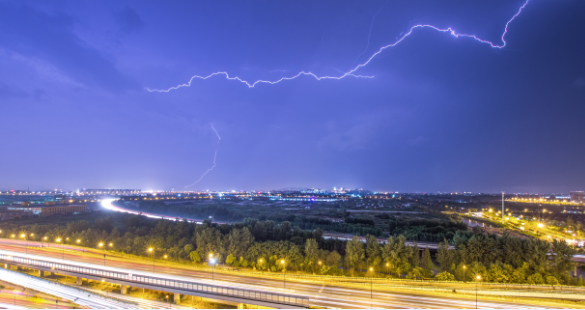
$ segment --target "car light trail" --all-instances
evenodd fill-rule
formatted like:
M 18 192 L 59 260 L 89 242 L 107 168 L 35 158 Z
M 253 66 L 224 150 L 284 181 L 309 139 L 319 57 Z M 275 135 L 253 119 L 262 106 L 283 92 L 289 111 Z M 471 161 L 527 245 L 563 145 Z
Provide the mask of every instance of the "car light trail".
M 511 22 L 521 14 L 522 10 L 526 7 L 530 0 L 526 0 L 524 3 L 506 24 L 503 32 L 501 36 L 501 44 L 494 43 L 488 40 L 482 39 L 475 35 L 458 33 L 450 27 L 445 29 L 426 24 L 420 24 L 413 26 L 403 35 L 399 39 L 393 43 L 383 46 L 363 63 L 358 65 L 349 71 L 339 76 L 319 76 L 315 73 L 302 71 L 295 75 L 290 77 L 283 77 L 274 81 L 264 80 L 258 80 L 254 82 L 249 82 L 237 76 L 230 76 L 228 72 L 223 71 L 210 74 L 206 76 L 193 75 L 187 83 L 182 84 L 166 89 L 157 89 L 145 88 L 150 92 L 169 92 L 181 88 L 191 86 L 192 82 L 196 79 L 206 80 L 215 76 L 225 76 L 226 79 L 231 80 L 238 81 L 245 84 L 248 88 L 252 88 L 259 84 L 268 84 L 273 85 L 288 80 L 292 80 L 302 76 L 310 76 L 319 81 L 328 79 L 335 80 L 343 79 L 347 77 L 364 78 L 374 78 L 374 76 L 359 75 L 355 72 L 366 66 L 377 56 L 385 50 L 389 48 L 394 47 L 403 41 L 412 34 L 415 29 L 424 28 L 429 28 L 440 32 L 447 33 L 456 38 L 463 37 L 472 39 L 481 43 L 487 44 L 494 48 L 503 49 L 507 44 L 505 37 L 508 32 L 508 28 Z

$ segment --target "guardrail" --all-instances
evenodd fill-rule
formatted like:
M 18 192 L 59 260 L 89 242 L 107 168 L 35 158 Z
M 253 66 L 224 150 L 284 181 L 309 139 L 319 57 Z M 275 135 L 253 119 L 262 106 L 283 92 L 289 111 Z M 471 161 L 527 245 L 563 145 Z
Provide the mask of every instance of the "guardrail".
M 300 296 L 291 295 L 244 289 L 212 285 L 180 280 L 174 280 L 157 277 L 107 270 L 72 265 L 4 254 L 0 254 L 0 260 L 7 263 L 26 264 L 24 265 L 50 268 L 56 272 L 60 270 L 70 272 L 101 277 L 105 279 L 112 279 L 125 281 L 133 283 L 155 286 L 162 288 L 178 289 L 182 290 L 235 298 L 239 298 L 272 303 L 305 307 L 309 308 L 309 298 Z

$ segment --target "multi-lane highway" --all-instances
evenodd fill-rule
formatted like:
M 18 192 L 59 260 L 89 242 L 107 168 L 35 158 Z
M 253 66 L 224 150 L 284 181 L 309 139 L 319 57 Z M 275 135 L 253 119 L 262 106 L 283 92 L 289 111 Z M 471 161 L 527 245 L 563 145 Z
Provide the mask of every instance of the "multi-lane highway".
M 260 278 L 247 275 L 216 273 L 213 281 L 209 272 L 204 271 L 157 265 L 156 270 L 156 276 L 163 276 L 173 279 L 187 279 L 209 284 L 268 291 L 309 297 L 311 305 L 324 307 L 345 308 L 450 308 L 476 308 L 475 300 L 460 298 L 443 298 L 434 296 L 405 293 L 394 293 L 376 290 L 371 291 L 369 285 L 361 288 L 345 287 L 313 282 L 287 281 L 285 288 L 282 280 L 271 278 Z M 106 267 L 115 270 L 124 270 L 128 272 L 139 272 L 152 274 L 152 265 L 146 262 L 110 261 L 106 260 Z M 104 269 L 102 258 L 86 256 L 70 252 L 65 252 L 64 257 L 67 264 L 91 264 Z M 477 307 L 488 308 L 512 308 L 542 306 L 538 304 L 533 305 L 504 302 L 484 301 L 480 299 Z M 58 253 L 29 249 L 28 254 L 51 257 L 61 262 L 62 253 Z M 25 248 L 20 244 L 0 244 L 0 249 L 20 253 L 25 252 Z
M 86 291 L 59 284 L 10 270 L 0 268 L 0 277 L 2 280 L 56 296 L 73 302 L 77 304 L 93 308 L 120 309 L 135 307 L 135 305 L 118 301 L 111 299 L 102 297 L 101 295 L 88 293 Z

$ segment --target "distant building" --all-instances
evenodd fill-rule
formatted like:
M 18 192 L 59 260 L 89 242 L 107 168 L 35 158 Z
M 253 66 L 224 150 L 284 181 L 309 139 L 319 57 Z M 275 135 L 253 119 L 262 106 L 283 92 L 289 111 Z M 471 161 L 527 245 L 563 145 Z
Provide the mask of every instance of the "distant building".
M 89 194 L 101 194 L 120 195 L 135 194 L 139 194 L 141 193 L 141 189 L 85 189 L 85 192 Z
M 584 201 L 584 191 L 573 191 L 571 192 L 570 193 L 570 201 L 574 202 L 583 203 Z
M 74 214 L 85 213 L 89 211 L 87 205 L 80 204 L 58 205 L 49 203 L 44 206 L 38 206 L 32 207 L 24 205 L 18 206 L 10 206 L 6 208 L 9 213 L 17 214 L 20 216 L 33 217 L 38 216 L 43 217 L 59 215 Z

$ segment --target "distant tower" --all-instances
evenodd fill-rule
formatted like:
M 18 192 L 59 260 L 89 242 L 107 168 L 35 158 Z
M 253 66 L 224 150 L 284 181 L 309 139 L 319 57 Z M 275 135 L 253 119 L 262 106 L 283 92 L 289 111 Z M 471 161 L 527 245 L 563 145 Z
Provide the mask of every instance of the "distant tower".
M 504 192 L 502 192 L 502 224 L 504 224 Z

